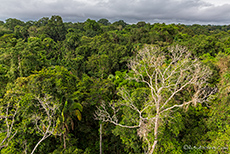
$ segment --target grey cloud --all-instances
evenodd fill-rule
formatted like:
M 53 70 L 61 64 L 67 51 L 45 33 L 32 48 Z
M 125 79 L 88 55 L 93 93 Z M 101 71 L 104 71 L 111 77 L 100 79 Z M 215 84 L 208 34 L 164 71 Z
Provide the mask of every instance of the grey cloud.
M 193 23 L 197 22 L 199 23 L 224 24 L 228 24 L 230 20 L 230 5 L 215 6 L 209 3 L 205 3 L 204 1 L 200 0 L 108 0 L 101 1 L 103 0 L 90 0 L 94 3 L 89 3 L 89 1 L 77 0 L 56 0 L 56 2 L 50 2 L 43 0 L 0 0 L 1 4 L 0 9 L 0 19 L 12 18 L 18 18 L 24 20 L 33 19 L 31 20 L 36 20 L 44 16 L 50 16 L 55 14 L 62 16 L 64 20 L 74 21 L 75 22 L 79 20 L 85 20 L 88 18 L 95 19 L 106 18 L 112 21 L 122 19 L 128 22 L 137 22 L 141 20 L 143 21 L 150 22 L 158 21 L 161 22 L 176 22 Z

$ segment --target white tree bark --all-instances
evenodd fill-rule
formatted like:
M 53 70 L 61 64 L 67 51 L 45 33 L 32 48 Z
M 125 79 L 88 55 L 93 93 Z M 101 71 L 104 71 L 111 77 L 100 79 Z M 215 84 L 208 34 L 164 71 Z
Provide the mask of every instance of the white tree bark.
M 102 124 L 100 124 L 100 154 L 102 154 Z
M 17 129 L 14 133 L 13 130 L 14 125 L 15 121 L 15 118 L 19 107 L 17 102 L 16 104 L 15 104 L 13 108 L 16 108 L 14 109 L 9 109 L 12 108 L 11 104 L 10 103 L 9 101 L 6 106 L 7 107 L 1 106 L 0 109 L 1 107 L 0 114 L 0 121 L 3 121 L 6 126 L 6 128 L 5 129 L 0 131 L 0 133 L 2 133 L 6 132 L 6 134 L 5 138 L 1 141 L 0 145 L 0 149 L 1 149 L 8 146 L 9 143 L 14 137 L 17 133 Z
M 41 110 L 41 112 L 46 116 L 39 115 L 39 112 L 35 117 L 35 122 L 37 130 L 43 135 L 43 136 L 35 146 L 32 151 L 31 154 L 33 154 L 37 148 L 39 144 L 47 138 L 52 135 L 56 135 L 61 136 L 62 134 L 62 132 L 58 132 L 56 129 L 57 123 L 57 118 L 56 113 L 58 109 L 58 104 L 52 101 L 50 96 L 45 95 L 43 98 L 37 97 L 36 98 L 37 102 L 38 100 L 38 106 L 42 107 Z
M 147 153 L 152 154 L 156 148 L 158 140 L 159 124 L 161 117 L 167 116 L 167 113 L 177 108 L 188 107 L 191 103 L 195 106 L 199 103 L 203 103 L 208 101 L 211 99 L 211 95 L 215 93 L 217 89 L 208 87 L 207 81 L 212 73 L 208 67 L 204 65 L 195 58 L 191 57 L 190 52 L 186 50 L 186 48 L 178 46 L 169 48 L 169 54 L 164 54 L 158 47 L 146 46 L 138 52 L 136 57 L 130 61 L 128 66 L 133 74 L 133 76 L 128 76 L 128 80 L 134 80 L 138 82 L 143 82 L 150 90 L 150 96 L 143 101 L 143 107 L 139 109 L 134 103 L 128 92 L 124 88 L 119 91 L 126 103 L 119 106 L 113 104 L 102 102 L 95 114 L 96 119 L 106 122 L 110 122 L 118 126 L 128 128 L 138 128 L 138 134 L 148 146 Z M 121 106 L 125 106 L 130 108 L 139 114 L 136 125 L 131 126 L 127 125 L 123 125 L 119 123 L 117 115 Z M 190 87 L 194 87 L 192 90 L 190 99 L 186 98 L 183 102 L 173 100 L 178 93 L 185 90 Z M 154 132 L 154 141 L 150 141 L 151 136 L 149 136 L 149 132 L 153 130 Z M 112 109 L 113 113 L 108 112 L 108 108 Z

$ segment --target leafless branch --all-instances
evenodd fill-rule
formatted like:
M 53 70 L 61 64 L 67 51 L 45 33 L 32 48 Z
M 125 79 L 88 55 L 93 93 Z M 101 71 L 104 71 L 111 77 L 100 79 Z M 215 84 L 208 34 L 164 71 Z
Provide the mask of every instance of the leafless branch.
M 143 101 L 142 109 L 136 106 L 133 99 L 125 89 L 121 89 L 120 94 L 125 103 L 123 104 L 119 103 L 120 106 L 115 107 L 113 103 L 106 106 L 105 102 L 102 102 L 95 115 L 96 119 L 106 122 L 110 122 L 118 126 L 129 128 L 138 128 L 138 135 L 148 144 L 148 153 L 151 154 L 155 150 L 158 140 L 160 117 L 166 116 L 168 111 L 176 110 L 176 108 L 187 107 L 192 103 L 195 107 L 197 103 L 203 103 L 209 101 L 212 95 L 216 92 L 216 88 L 209 88 L 207 81 L 212 73 L 210 69 L 202 64 L 199 60 L 191 57 L 191 53 L 184 47 L 177 46 L 169 48 L 169 55 L 163 54 L 159 47 L 147 46 L 137 53 L 136 57 L 131 60 L 128 66 L 133 73 L 132 77 L 129 76 L 127 79 L 145 83 L 150 90 L 149 101 Z M 126 106 L 139 114 L 136 125 L 134 126 L 121 125 L 118 120 L 117 114 L 121 106 Z M 191 93 L 191 98 L 183 102 L 173 100 L 173 98 L 188 87 L 194 87 Z M 150 140 L 149 132 L 153 130 L 155 141 Z M 109 112 L 110 110 L 114 113 Z
M 35 98 L 38 102 L 38 106 L 39 104 L 41 106 L 43 110 L 42 109 L 41 113 L 36 113 L 34 117 L 35 124 L 37 129 L 43 136 L 35 146 L 32 151 L 31 154 L 33 154 L 40 143 L 50 136 L 52 135 L 56 135 L 61 136 L 62 134 L 62 132 L 58 132 L 58 130 L 56 130 L 57 123 L 57 118 L 56 113 L 59 107 L 57 103 L 53 101 L 51 96 L 46 95 L 42 98 L 36 96 Z
M 117 116 L 118 111 L 119 113 L 119 107 L 118 109 L 114 106 L 116 105 L 111 104 L 110 103 L 108 108 L 112 109 L 112 112 L 114 113 L 110 114 L 106 106 L 105 102 L 102 101 L 101 104 L 101 106 L 96 108 L 98 109 L 95 113 L 95 119 L 98 120 L 105 122 L 109 122 L 114 124 L 115 125 L 126 128 L 137 128 L 141 127 L 139 125 L 131 126 L 130 126 L 119 124 Z
M 0 149 L 7 147 L 9 143 L 14 137 L 17 133 L 17 130 L 13 131 L 13 127 L 15 122 L 15 118 L 17 114 L 19 106 L 18 105 L 19 100 L 13 107 L 14 108 L 12 109 L 9 108 L 13 108 L 9 105 L 11 105 L 11 102 L 7 102 L 7 103 L 6 107 L 2 106 L 0 112 L 0 120 L 4 122 L 6 126 L 5 130 L 1 131 L 2 132 L 6 132 L 6 134 L 5 138 L 1 141 L 0 145 Z

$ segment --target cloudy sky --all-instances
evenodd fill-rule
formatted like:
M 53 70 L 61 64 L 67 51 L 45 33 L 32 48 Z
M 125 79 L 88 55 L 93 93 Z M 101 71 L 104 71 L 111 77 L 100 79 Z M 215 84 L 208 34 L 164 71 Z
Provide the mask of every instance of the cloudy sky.
M 194 23 L 203 24 L 230 24 L 230 0 L 0 0 L 0 20 L 4 21 L 8 18 L 15 18 L 26 21 L 31 20 L 37 20 L 45 16 L 60 15 L 64 21 L 80 22 L 84 21 L 89 18 L 92 19 L 97 20 L 102 18 L 106 18 L 112 22 L 119 20 L 123 20 L 129 23 L 136 23 L 139 21 L 143 21 L 151 23 L 158 22 L 173 23 L 196 24 Z

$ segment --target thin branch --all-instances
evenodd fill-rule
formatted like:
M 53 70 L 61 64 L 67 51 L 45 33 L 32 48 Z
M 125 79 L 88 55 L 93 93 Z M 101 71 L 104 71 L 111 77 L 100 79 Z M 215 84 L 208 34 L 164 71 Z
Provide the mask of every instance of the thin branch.
M 136 57 L 131 60 L 128 66 L 133 74 L 133 76 L 126 79 L 131 80 L 136 80 L 134 81 L 145 83 L 150 90 L 149 101 L 143 100 L 142 109 L 139 109 L 137 105 L 133 102 L 133 99 L 125 89 L 121 89 L 120 94 L 125 103 L 116 106 L 110 103 L 106 106 L 105 102 L 102 102 L 95 114 L 95 119 L 112 123 L 115 125 L 126 128 L 138 128 L 138 135 L 148 144 L 147 153 L 153 153 L 156 147 L 158 140 L 157 136 L 159 132 L 159 120 L 160 118 L 168 115 L 167 111 L 175 111 L 174 109 L 188 106 L 193 103 L 194 107 L 198 103 L 202 103 L 207 102 L 216 91 L 216 90 L 207 86 L 207 81 L 211 74 L 211 72 L 209 68 L 201 64 L 196 57 L 193 61 L 191 58 L 191 53 L 187 51 L 187 49 L 183 47 L 177 46 L 169 48 L 170 63 L 166 63 L 166 57 L 164 53 L 160 51 L 160 48 L 149 46 L 145 46 L 142 50 L 138 51 Z M 119 123 L 117 116 L 121 106 L 126 106 L 139 114 L 139 118 L 135 119 L 137 124 L 133 126 L 124 125 Z M 191 92 L 191 99 L 183 103 L 177 102 L 179 104 L 169 104 L 176 95 L 189 86 L 195 86 L 194 91 Z M 155 141 L 151 140 L 149 134 L 150 130 L 154 130 Z
M 40 107 L 41 105 L 44 112 L 40 115 L 43 115 L 45 112 L 45 116 L 36 115 L 41 113 L 36 113 L 35 116 L 35 124 L 37 129 L 43 136 L 38 142 L 33 149 L 31 153 L 32 154 L 34 153 L 40 143 L 50 136 L 52 135 L 56 135 L 61 136 L 62 134 L 62 132 L 58 133 L 59 132 L 55 132 L 55 129 L 57 125 L 56 120 L 56 115 L 55 115 L 58 109 L 58 105 L 56 105 L 54 101 L 53 103 L 51 99 L 53 97 L 49 96 L 46 95 L 42 98 L 36 96 L 36 98 L 37 102 L 38 100 Z M 42 127 L 43 127 L 43 129 L 39 128 Z M 45 123 L 48 122 L 48 124 Z M 40 125 L 38 124 L 39 122 L 40 124 Z M 43 122 L 44 121 L 46 122 Z
M 6 130 L 3 132 L 6 132 L 6 136 L 2 141 L 0 144 L 0 149 L 1 149 L 8 146 L 9 143 L 14 137 L 17 133 L 17 130 L 15 131 L 13 135 L 12 136 L 13 131 L 13 127 L 15 122 L 15 118 L 17 114 L 18 108 L 19 108 L 18 104 L 14 105 L 16 106 L 16 108 L 13 114 L 14 115 L 11 115 L 9 114 L 10 102 L 8 102 L 6 107 L 5 110 L 6 110 L 5 112 L 5 116 L 1 116 L 1 120 L 2 118 L 5 122 L 6 126 Z M 9 121 L 11 118 L 11 122 L 9 123 L 8 119 Z M 21 100 L 17 101 L 20 102 L 20 101 Z

